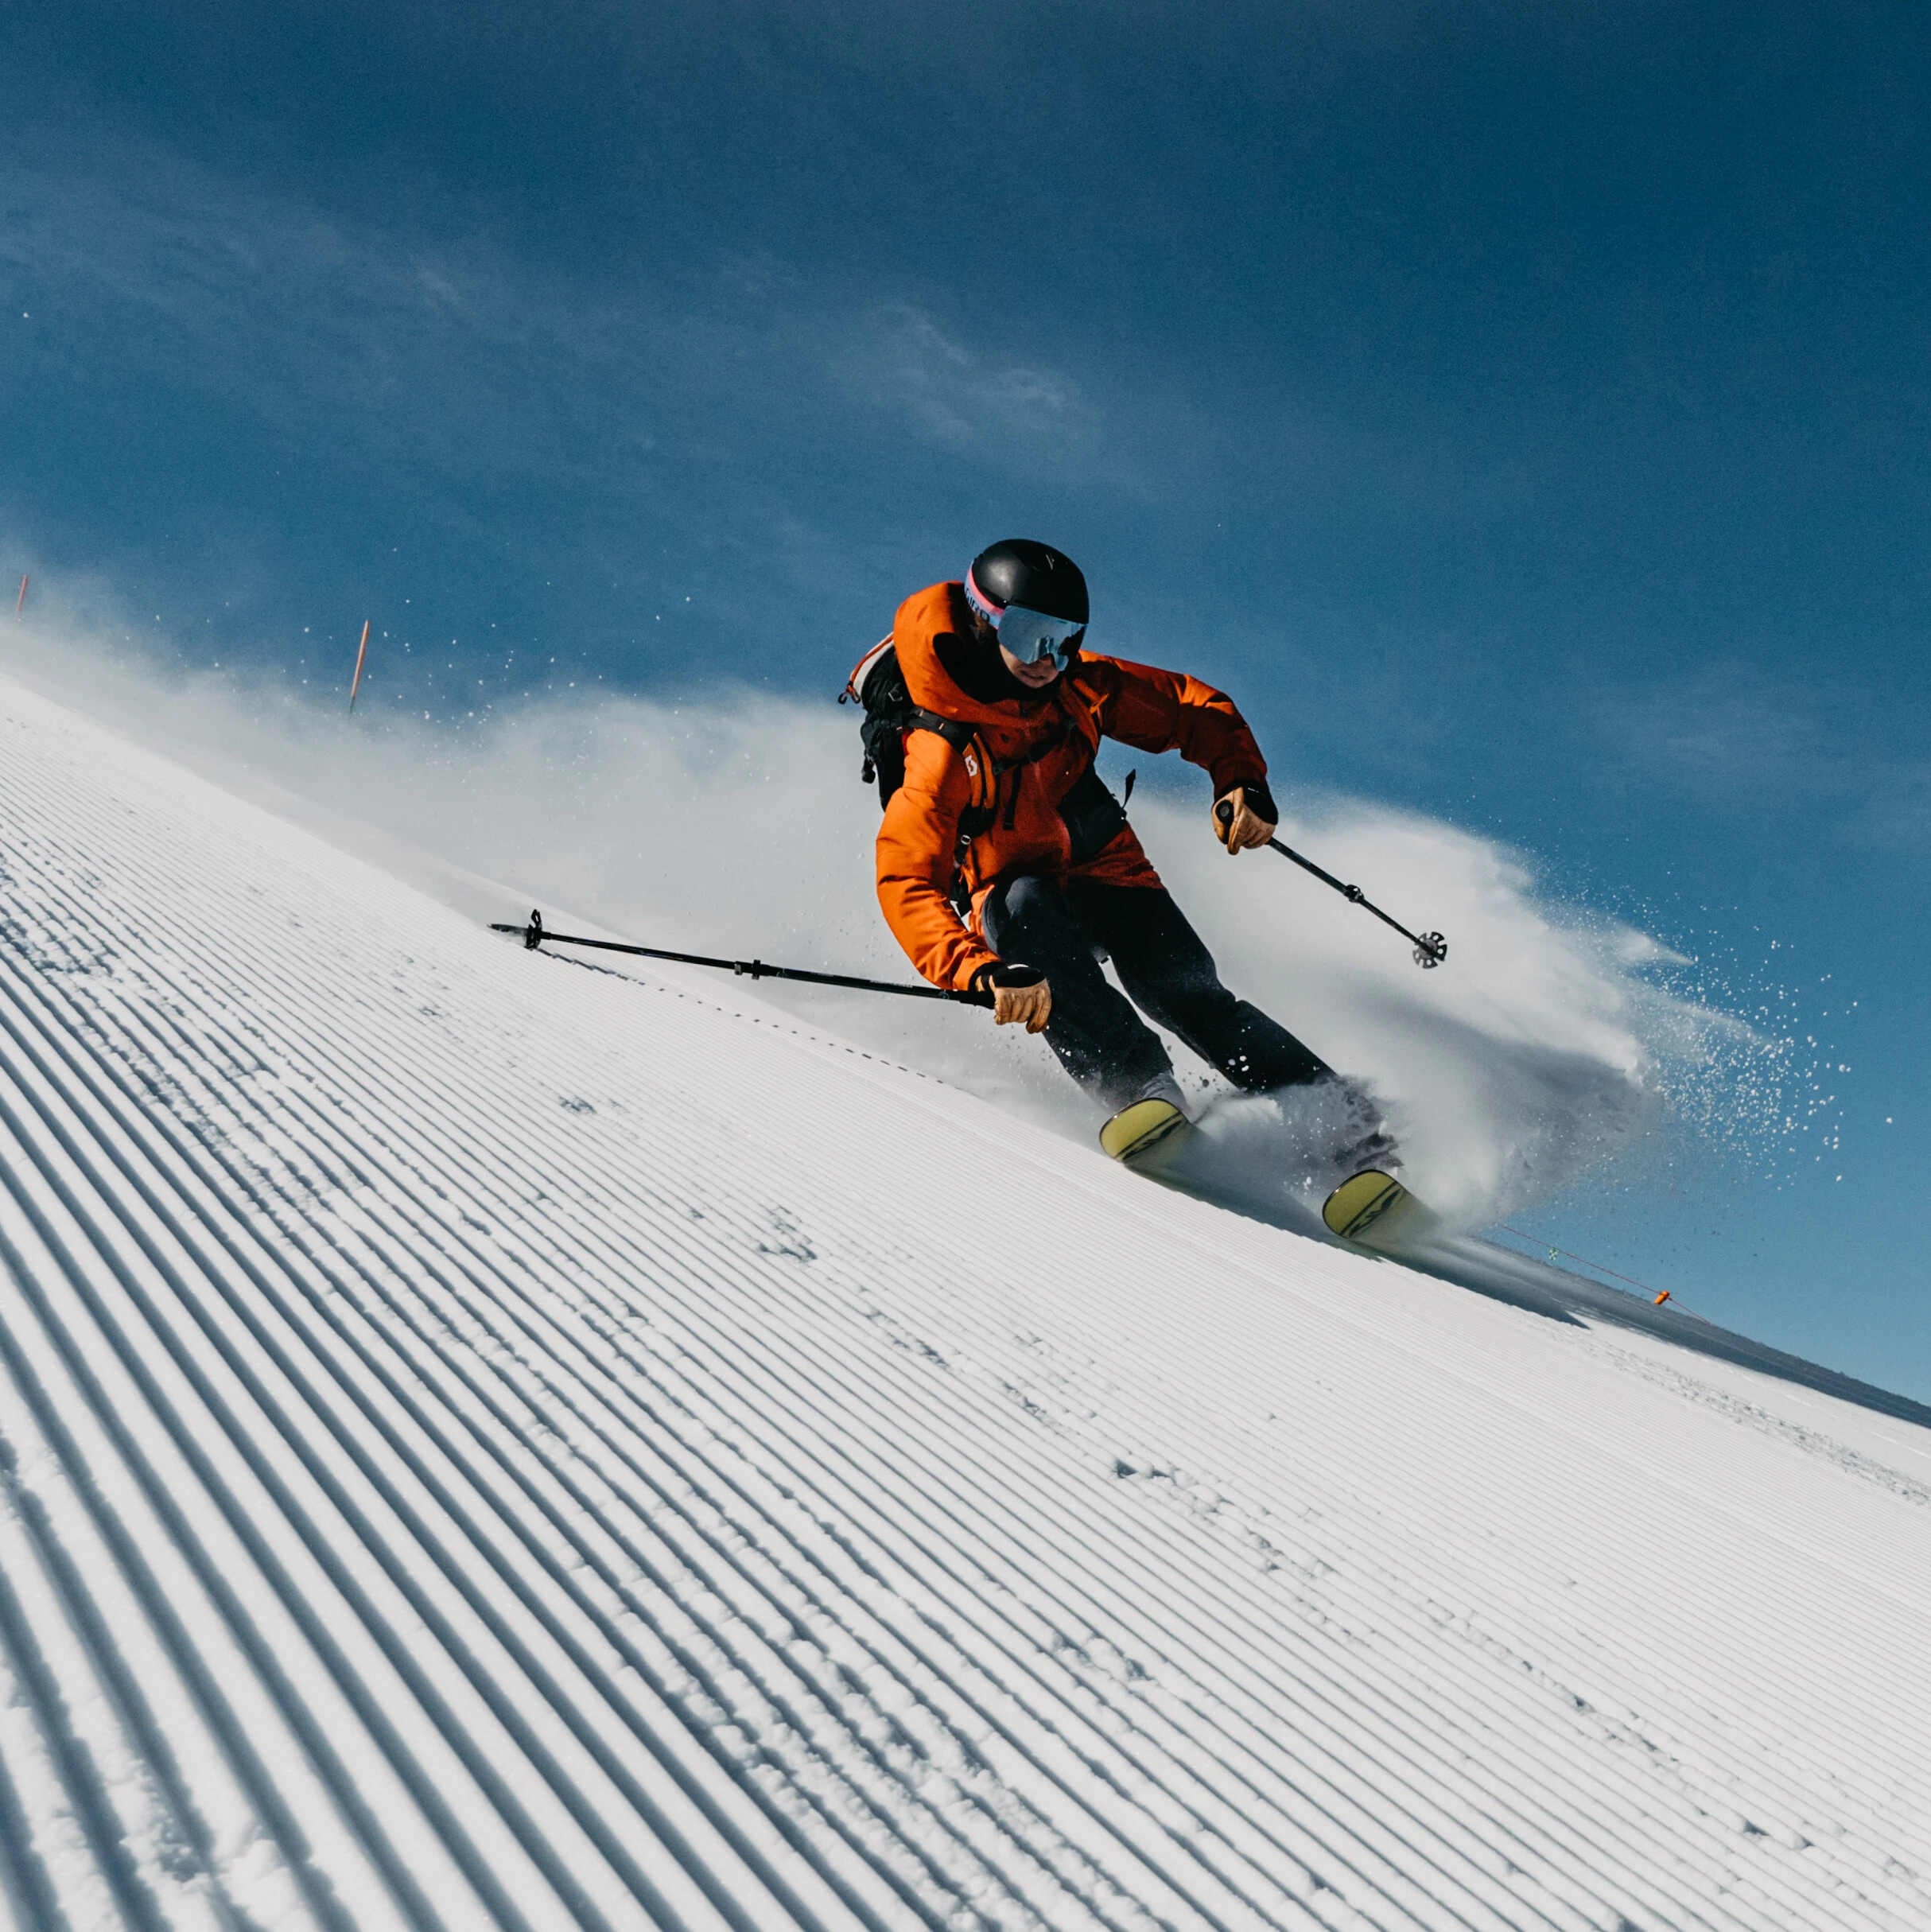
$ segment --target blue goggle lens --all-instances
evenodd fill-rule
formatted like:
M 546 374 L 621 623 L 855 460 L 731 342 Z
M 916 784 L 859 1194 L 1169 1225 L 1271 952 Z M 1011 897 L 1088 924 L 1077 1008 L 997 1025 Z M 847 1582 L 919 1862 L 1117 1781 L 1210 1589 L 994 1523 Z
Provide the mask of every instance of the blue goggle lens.
M 1063 665 L 1078 648 L 1086 628 L 1084 624 L 1010 604 L 1000 615 L 996 626 L 1000 644 L 1023 663 L 1036 663 L 1050 656 Z

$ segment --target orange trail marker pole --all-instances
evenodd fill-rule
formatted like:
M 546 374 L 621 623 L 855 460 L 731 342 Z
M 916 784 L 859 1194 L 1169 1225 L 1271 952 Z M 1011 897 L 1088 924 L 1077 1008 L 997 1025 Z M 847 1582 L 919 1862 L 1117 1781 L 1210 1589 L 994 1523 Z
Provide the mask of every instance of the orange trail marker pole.
M 348 709 L 352 713 L 357 692 L 363 672 L 371 620 L 365 620 L 360 639 L 352 681 Z
M 16 614 L 17 619 L 21 615 L 29 582 L 29 575 L 23 573 L 17 602 Z

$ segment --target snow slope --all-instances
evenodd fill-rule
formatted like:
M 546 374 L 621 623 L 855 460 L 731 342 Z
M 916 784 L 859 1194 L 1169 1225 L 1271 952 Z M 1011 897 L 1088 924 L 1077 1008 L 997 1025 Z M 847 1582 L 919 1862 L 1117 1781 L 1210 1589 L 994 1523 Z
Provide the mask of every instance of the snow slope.
M 719 979 L 620 972 L 519 949 L 395 880 L 16 686 L 0 686 L 0 1883 L 17 1922 L 37 1926 L 1899 1928 L 1931 1924 L 1931 1416 L 1519 1266 L 1513 1304 L 1160 1192 L 1063 1140 L 806 1028 Z

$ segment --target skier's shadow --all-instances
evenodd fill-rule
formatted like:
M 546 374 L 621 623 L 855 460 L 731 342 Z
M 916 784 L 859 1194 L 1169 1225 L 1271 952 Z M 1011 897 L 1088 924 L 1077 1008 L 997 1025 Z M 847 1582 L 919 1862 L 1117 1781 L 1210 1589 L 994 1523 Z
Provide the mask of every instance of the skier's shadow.
M 1613 1326 L 1657 1335 L 1680 1348 L 1774 1377 L 1899 1421 L 1931 1428 L 1931 1408 L 1739 1335 L 1668 1304 L 1656 1307 L 1642 1296 L 1578 1275 L 1471 1234 L 1439 1229 L 1420 1236 L 1397 1254 L 1379 1257 L 1545 1320 L 1572 1328 Z M 1150 1176 L 1245 1217 L 1336 1246 L 1319 1218 L 1320 1190 L 1282 1182 L 1276 1140 L 1264 1160 L 1229 1160 L 1230 1145 L 1238 1153 L 1240 1136 L 1212 1145 L 1203 1137 L 1190 1137 L 1178 1147 L 1165 1172 Z
M 1641 1296 L 1574 1274 L 1536 1258 L 1505 1250 L 1472 1235 L 1439 1236 L 1426 1253 L 1401 1258 L 1428 1272 L 1495 1298 L 1514 1301 L 1517 1291 L 1531 1286 L 1561 1320 L 1584 1325 L 1611 1325 L 1663 1337 L 1678 1347 L 1777 1378 L 1899 1421 L 1931 1428 L 1931 1408 L 1727 1330 L 1671 1305 L 1655 1306 Z

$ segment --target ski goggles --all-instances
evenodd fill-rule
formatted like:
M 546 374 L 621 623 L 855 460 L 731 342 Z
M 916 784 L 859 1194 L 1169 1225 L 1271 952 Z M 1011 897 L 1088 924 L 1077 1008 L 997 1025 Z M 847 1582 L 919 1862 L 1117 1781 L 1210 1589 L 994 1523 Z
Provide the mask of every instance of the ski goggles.
M 994 628 L 1001 646 L 1021 663 L 1036 664 L 1050 656 L 1063 667 L 1077 651 L 1086 623 L 1051 616 L 1016 604 L 998 607 L 981 593 L 969 573 L 965 587 L 969 603 L 978 615 Z
M 1086 625 L 1012 605 L 1000 612 L 995 626 L 1001 646 L 1022 663 L 1035 664 L 1050 656 L 1063 667 L 1076 652 Z

